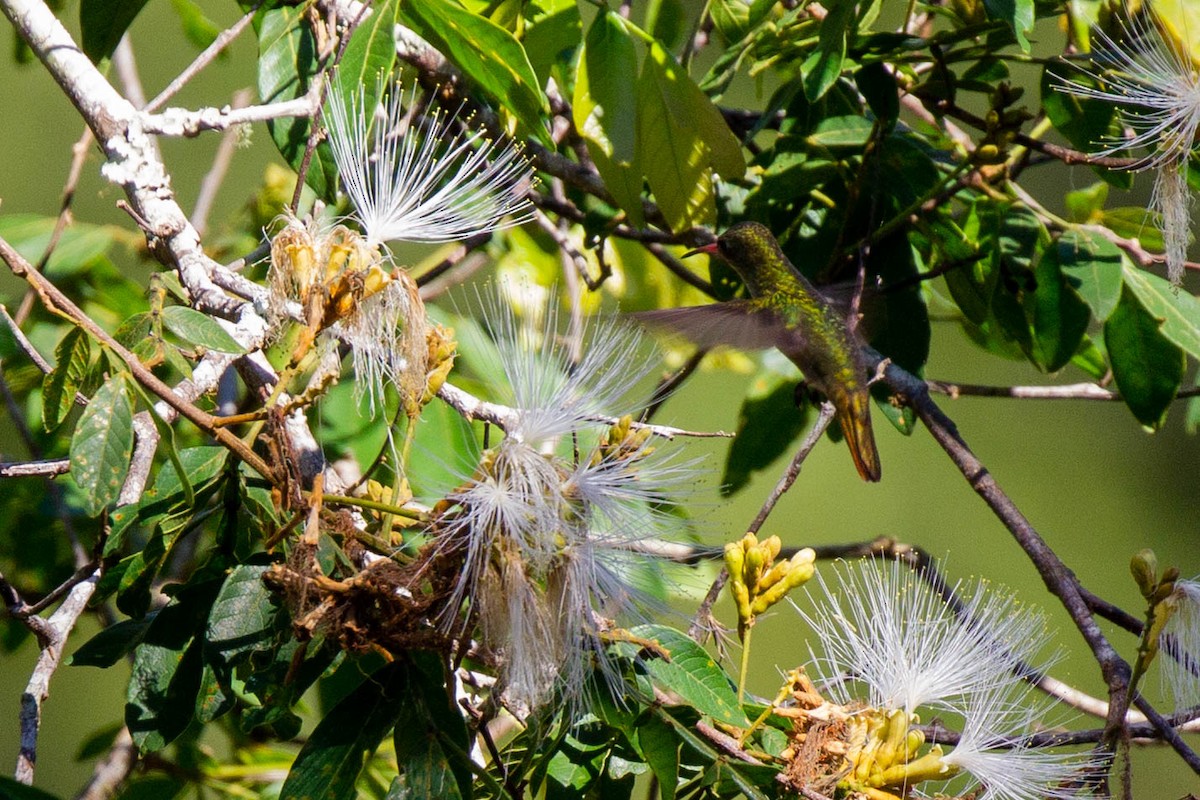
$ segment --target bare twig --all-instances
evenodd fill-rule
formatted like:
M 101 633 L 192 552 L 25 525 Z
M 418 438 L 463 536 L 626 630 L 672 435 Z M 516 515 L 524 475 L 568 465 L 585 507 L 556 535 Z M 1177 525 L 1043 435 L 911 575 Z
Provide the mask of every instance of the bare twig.
M 815 446 L 833 418 L 835 410 L 831 403 L 825 402 L 820 405 L 819 416 L 787 468 L 747 529 L 751 533 L 757 533 L 779 500 L 794 483 L 805 460 Z M 727 570 L 723 567 L 713 582 L 697 610 L 689 627 L 688 636 L 701 643 L 714 626 L 711 609 L 729 578 Z
M 1082 383 L 1054 386 L 998 386 L 974 384 L 965 384 L 936 380 L 926 380 L 930 391 L 955 399 L 968 396 L 977 397 L 1054 400 L 1085 400 L 1122 402 L 1123 399 L 1119 393 L 1107 390 L 1093 383 Z M 1200 387 L 1191 387 L 1177 392 L 1176 399 L 1183 399 L 1200 396 Z
M 709 351 L 705 348 L 698 348 L 677 371 L 661 380 L 654 390 L 646 407 L 638 417 L 643 422 L 648 422 L 660 409 L 668 398 L 693 374 Z
M 230 27 L 222 32 L 175 78 L 154 98 L 142 109 L 147 112 L 153 112 L 182 89 L 192 78 L 208 65 L 235 39 L 250 25 L 261 3 L 259 1 L 246 14 Z
M 1188 766 L 1196 773 L 1200 775 L 1200 756 L 1186 744 L 1176 728 L 1153 707 L 1146 699 L 1139 694 L 1134 697 L 1133 702 L 1143 713 L 1162 739 L 1168 743 Z
M 31 477 L 35 476 L 42 477 L 55 477 L 68 473 L 70 469 L 69 459 L 49 459 L 20 462 L 0 462 L 0 478 Z
M 214 157 L 212 165 L 202 181 L 193 212 L 192 222 L 201 237 L 207 229 L 207 219 L 219 189 L 227 173 L 237 146 L 239 131 L 235 129 L 225 131 Z M 241 90 L 234 94 L 231 105 L 234 110 L 245 108 L 249 103 L 251 96 L 250 90 Z
M 757 533 L 784 494 L 791 488 L 798 476 L 804 462 L 821 437 L 832 420 L 836 412 L 832 404 L 827 401 L 820 405 L 818 418 L 803 441 L 784 474 L 783 474 L 748 528 L 748 532 Z
M 438 396 L 465 418 L 472 421 L 482 421 L 494 424 L 506 431 L 515 424 L 518 410 L 510 407 L 482 400 L 457 387 L 447 381 L 438 392 Z M 636 421 L 631 424 L 634 429 L 644 429 L 664 438 L 671 439 L 677 436 L 704 438 L 731 438 L 732 434 L 720 431 L 714 432 L 691 431 L 674 427 L 641 423 Z M 589 418 L 598 423 L 612 425 L 618 423 L 618 418 L 600 415 Z
M 94 140 L 90 130 L 85 127 L 82 135 L 72 148 L 72 158 L 60 205 L 60 209 L 49 241 L 37 264 L 38 271 L 43 273 L 63 233 L 72 220 L 71 208 L 86 157 Z M 33 307 L 34 293 L 30 290 L 26 290 L 15 316 L 17 325 L 23 324 Z
M 117 788 L 128 776 L 137 762 L 137 752 L 130 733 L 127 727 L 122 727 L 107 754 L 96 763 L 91 777 L 76 796 L 75 800 L 107 800 L 115 794 Z
M 42 650 L 21 699 L 20 718 L 21 735 L 19 752 L 14 776 L 20 783 L 32 785 L 37 756 L 37 739 L 40 726 L 42 706 L 49 694 L 49 683 L 60 662 L 68 635 L 83 612 L 98 583 L 99 575 L 98 570 L 84 581 L 77 584 L 73 587 L 60 607 L 46 620 L 47 628 L 39 638 Z
M 315 83 L 309 92 L 301 97 L 286 101 L 240 108 L 225 106 L 220 108 L 212 107 L 190 110 L 171 108 L 157 114 L 143 114 L 140 118 L 141 127 L 145 133 L 179 137 L 194 137 L 205 131 L 223 131 L 246 124 L 290 117 L 307 117 L 313 115 L 319 107 L 321 95 L 321 83 Z

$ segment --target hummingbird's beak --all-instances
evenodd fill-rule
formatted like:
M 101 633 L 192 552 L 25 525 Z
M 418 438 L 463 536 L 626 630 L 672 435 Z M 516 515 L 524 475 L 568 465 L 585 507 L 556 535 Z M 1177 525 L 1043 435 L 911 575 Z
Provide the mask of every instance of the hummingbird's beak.
M 719 252 L 719 246 L 717 242 L 712 242 L 712 243 L 693 249 L 683 254 L 682 258 L 686 258 L 703 253 L 711 255 L 718 254 Z

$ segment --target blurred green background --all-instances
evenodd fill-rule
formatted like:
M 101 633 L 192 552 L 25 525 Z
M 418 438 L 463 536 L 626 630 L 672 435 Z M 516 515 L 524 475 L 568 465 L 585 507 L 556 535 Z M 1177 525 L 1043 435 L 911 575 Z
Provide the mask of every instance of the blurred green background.
M 1127 570 L 1130 556 L 1143 547 L 1155 548 L 1161 564 L 1177 564 L 1185 577 L 1200 573 L 1197 485 L 1200 440 L 1184 432 L 1184 402 L 1177 403 L 1163 431 L 1146 435 L 1123 405 L 1097 402 L 938 398 L 972 448 L 1045 539 L 1088 588 L 1141 617 L 1140 598 Z M 1066 652 L 1053 675 L 1095 695 L 1104 691 L 1100 675 L 1083 642 L 1014 541 L 923 429 L 904 438 L 877 415 L 876 428 L 885 477 L 879 486 L 859 481 L 844 445 L 823 440 L 808 460 L 798 481 L 767 522 L 762 534 L 778 534 L 787 545 L 842 543 L 889 536 L 945 558 L 944 568 L 950 579 L 981 576 L 1011 587 L 1029 604 L 1045 608 L 1060 636 L 1050 645 Z M 39 64 L 17 67 L 7 56 L 0 67 L 0 97 L 8 98 L 9 113 L 0 116 L 0 214 L 56 214 L 72 148 L 83 128 L 73 109 Z M 50 792 L 72 795 L 91 772 L 92 763 L 76 761 L 76 748 L 88 735 L 120 720 L 127 669 L 60 668 L 45 709 L 36 784 Z M 716 488 L 728 443 L 688 442 L 688 452 L 706 453 L 714 475 L 691 510 L 703 539 L 718 544 L 741 535 L 791 457 L 780 459 L 731 500 L 722 500 Z M 1004 361 L 970 346 L 954 322 L 936 323 L 928 378 L 1006 385 L 1051 382 L 1024 363 Z M 751 376 L 704 371 L 667 404 L 657 421 L 694 429 L 732 429 Z M 194 57 L 169 3 L 150 3 L 131 30 L 147 96 L 153 96 Z M 787 607 L 759 623 L 750 690 L 773 695 L 782 672 L 808 659 L 805 631 Z M 171 103 L 191 107 L 227 104 L 235 90 L 253 87 L 256 44 L 249 31 Z M 212 216 L 214 230 L 252 196 L 268 162 L 281 163 L 261 124 L 248 148 L 238 150 Z M 1174 798 L 1195 790 L 1200 782 L 1167 748 L 1134 746 L 1134 778 L 1139 797 Z M 0 770 L 8 772 L 16 761 L 19 697 L 37 654 L 30 641 L 18 654 L 0 657 Z M 218 135 L 208 133 L 196 140 L 164 141 L 162 150 L 182 206 L 189 211 L 218 144 Z M 74 203 L 76 219 L 133 228 L 115 204 L 123 195 L 99 176 L 100 156 L 92 149 Z M 1045 197 L 1054 207 L 1065 189 L 1085 187 L 1095 180 L 1089 169 L 1063 168 L 1043 175 Z M 222 28 L 239 17 L 234 3 L 204 2 L 204 10 Z M 1105 624 L 1122 656 L 1133 658 L 1137 640 Z M 71 637 L 68 653 L 94 633 L 96 624 L 88 619 Z M 21 286 L 8 275 L 0 276 L 0 294 L 10 304 Z M 21 453 L 9 429 L 0 424 L 0 453 Z M 723 600 L 717 615 L 731 625 L 735 616 Z M 1144 686 L 1151 699 L 1160 699 L 1156 679 Z M 1056 382 L 1085 380 L 1068 368 Z M 62 12 L 72 30 L 77 5 Z M 1094 728 L 1099 721 L 1077 717 L 1075 725 Z M 694 576 L 701 592 L 712 571 Z M 1141 192 L 1121 203 L 1145 202 L 1145 186 Z

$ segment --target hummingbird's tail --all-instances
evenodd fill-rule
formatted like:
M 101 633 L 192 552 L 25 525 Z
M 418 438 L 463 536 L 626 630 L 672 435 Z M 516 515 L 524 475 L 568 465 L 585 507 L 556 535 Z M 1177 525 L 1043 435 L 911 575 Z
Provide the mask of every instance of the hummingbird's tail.
M 838 420 L 856 467 L 863 480 L 876 483 L 881 477 L 881 466 L 873 432 L 869 409 L 870 397 L 866 391 L 849 394 L 847 407 L 838 413 Z

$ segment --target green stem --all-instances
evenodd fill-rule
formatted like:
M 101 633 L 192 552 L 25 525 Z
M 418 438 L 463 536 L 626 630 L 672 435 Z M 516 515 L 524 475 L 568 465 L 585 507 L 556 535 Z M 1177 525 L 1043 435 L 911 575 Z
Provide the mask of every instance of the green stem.
M 745 687 L 749 665 L 749 658 L 753 620 L 751 619 L 745 630 L 742 640 L 743 647 L 741 657 L 740 670 L 737 693 L 737 698 L 739 706 L 744 702 Z
M 404 507 L 363 498 L 329 494 L 322 494 L 322 503 L 349 505 L 372 510 L 419 521 L 423 521 L 427 518 L 425 512 Z

